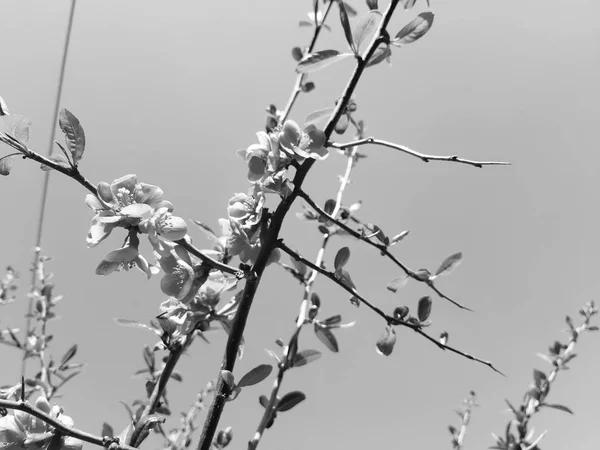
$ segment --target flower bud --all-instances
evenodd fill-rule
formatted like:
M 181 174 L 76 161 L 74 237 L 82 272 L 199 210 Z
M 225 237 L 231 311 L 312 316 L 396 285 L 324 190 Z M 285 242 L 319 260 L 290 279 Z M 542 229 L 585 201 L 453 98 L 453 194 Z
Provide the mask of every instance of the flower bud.
M 223 430 L 219 431 L 217 438 L 217 443 L 223 447 L 227 446 L 231 441 L 233 436 L 232 431 L 232 427 L 230 426 Z
M 187 225 L 184 219 L 177 216 L 173 216 L 169 214 L 165 214 L 160 220 L 157 224 L 157 233 L 163 237 L 172 241 L 176 241 L 184 238 L 187 234 Z
M 45 396 L 41 395 L 37 399 L 35 403 L 35 407 L 40 410 L 47 414 L 50 412 L 51 408 L 49 403 Z

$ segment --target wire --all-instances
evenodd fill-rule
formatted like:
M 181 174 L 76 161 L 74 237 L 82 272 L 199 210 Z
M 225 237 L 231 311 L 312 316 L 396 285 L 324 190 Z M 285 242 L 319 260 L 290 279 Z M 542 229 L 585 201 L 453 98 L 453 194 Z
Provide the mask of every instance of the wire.
M 51 124 L 51 131 L 48 149 L 47 156 L 51 156 L 56 132 L 56 124 L 58 120 L 59 110 L 64 80 L 67 58 L 75 12 L 76 0 L 72 0 L 64 45 L 57 90 L 55 101 L 53 117 Z M 31 293 L 35 290 L 36 282 L 37 269 L 41 251 L 42 234 L 46 207 L 50 171 L 45 171 L 40 206 L 32 266 Z M 28 313 L 26 319 L 26 340 L 29 335 L 31 324 L 31 318 L 33 310 L 33 296 L 29 295 Z M 21 369 L 21 377 L 25 376 L 27 353 L 25 352 L 22 362 Z

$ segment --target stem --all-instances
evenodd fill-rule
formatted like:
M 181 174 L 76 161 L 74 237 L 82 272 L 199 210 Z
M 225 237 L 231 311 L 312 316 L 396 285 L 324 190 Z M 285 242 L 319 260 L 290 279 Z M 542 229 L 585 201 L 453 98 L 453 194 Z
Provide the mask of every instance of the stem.
M 368 144 L 372 144 L 392 148 L 418 158 L 424 162 L 437 161 L 443 161 L 460 163 L 473 166 L 479 168 L 486 166 L 511 165 L 509 162 L 483 161 L 476 161 L 460 158 L 457 156 L 440 156 L 424 154 L 411 149 L 405 146 L 382 140 L 371 137 L 365 138 L 350 142 L 341 144 L 339 143 L 329 142 L 327 146 L 339 149 L 343 149 Z
M 303 191 L 301 191 L 299 195 L 318 213 L 344 230 L 354 237 L 366 243 L 379 250 L 383 256 L 385 256 L 392 260 L 396 265 L 402 269 L 407 276 L 418 281 L 426 284 L 442 298 L 447 300 L 462 309 L 472 311 L 471 309 L 459 303 L 442 293 L 434 284 L 430 279 L 421 277 L 415 272 L 406 266 L 390 253 L 387 246 L 383 244 L 379 244 L 362 235 L 331 215 L 326 212 L 315 203 L 310 196 Z
M 298 96 L 302 90 L 300 90 L 306 76 L 306 73 L 302 73 L 297 76 L 295 84 L 290 97 L 285 108 L 280 115 L 278 119 L 280 125 L 284 123 L 292 109 Z M 334 1 L 330 1 L 326 8 L 321 21 L 316 24 L 314 33 L 311 42 L 307 49 L 306 54 L 312 53 L 316 44 L 319 35 L 326 19 L 333 5 Z M 315 22 L 317 19 L 315 16 Z
M 53 417 L 33 407 L 26 402 L 20 402 L 0 399 L 0 408 L 4 408 L 22 411 L 27 413 L 41 420 L 45 423 L 53 427 L 62 434 L 66 436 L 71 436 L 86 442 L 107 448 L 110 446 L 116 450 L 135 450 L 135 448 L 125 444 L 118 444 L 110 439 L 105 439 L 77 429 L 68 427 Z

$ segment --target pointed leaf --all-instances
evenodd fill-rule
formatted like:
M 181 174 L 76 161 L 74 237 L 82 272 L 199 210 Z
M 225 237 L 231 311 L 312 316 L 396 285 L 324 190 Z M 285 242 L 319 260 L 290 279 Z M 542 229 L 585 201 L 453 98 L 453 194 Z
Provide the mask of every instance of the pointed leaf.
M 340 61 L 352 55 L 351 53 L 340 53 L 335 50 L 323 50 L 321 51 L 306 55 L 298 64 L 296 70 L 299 73 L 311 73 Z
M 367 5 L 370 10 L 377 10 L 378 8 L 378 0 L 366 0 Z
M 238 383 L 238 387 L 252 386 L 259 383 L 268 377 L 271 373 L 273 369 L 272 365 L 263 364 L 258 366 L 251 370 L 242 377 Z
M 396 335 L 395 331 L 392 327 L 388 325 L 385 329 L 383 334 L 377 342 L 376 347 L 377 353 L 381 355 L 388 356 L 392 353 L 394 346 L 396 342 Z
M 400 2 L 403 6 L 405 10 L 412 9 L 415 4 L 417 0 L 400 0 Z
M 332 327 L 337 325 L 341 323 L 342 317 L 341 319 L 341 315 L 334 315 L 322 321 L 322 324 L 327 327 Z
M 394 245 L 404 239 L 409 233 L 409 232 L 410 231 L 406 230 L 393 237 L 390 242 L 390 246 L 393 245 Z
M 541 388 L 543 383 L 547 381 L 547 378 L 544 372 L 540 371 L 536 369 L 535 371 L 534 369 L 534 379 L 535 385 L 537 388 Z
M 219 236 L 207 225 L 197 220 L 192 220 L 192 222 L 198 226 L 206 235 L 209 239 L 216 243 L 217 241 L 218 243 Z
M 330 117 L 334 110 L 334 108 L 326 108 L 319 110 L 315 111 L 307 116 L 304 123 L 305 127 L 309 125 L 315 125 L 326 119 Z
M 333 352 L 339 352 L 339 346 L 337 340 L 332 332 L 327 328 L 322 327 L 315 321 L 314 328 L 315 333 L 318 338 L 327 348 Z
M 409 277 L 405 274 L 404 274 L 400 276 L 391 281 L 386 287 L 388 290 L 395 293 L 396 292 L 407 284 Z
M 68 148 L 71 153 L 74 164 L 77 165 L 81 158 L 85 149 L 85 136 L 83 128 L 77 118 L 70 112 L 66 109 L 62 109 L 60 112 L 59 125 L 65 136 L 65 140 Z
M 114 437 L 114 431 L 113 429 L 108 423 L 104 422 L 102 426 L 101 436 L 104 437 Z
M 300 367 L 318 359 L 322 356 L 322 353 L 317 350 L 311 349 L 307 349 L 309 350 L 304 350 L 297 353 L 294 359 L 293 363 L 293 367 Z
M 340 19 L 345 36 L 348 44 L 352 51 L 356 54 L 356 48 L 353 40 L 352 33 L 348 17 L 348 14 L 346 10 L 346 6 L 343 1 L 338 1 Z
M 361 17 L 353 32 L 353 39 L 359 54 L 364 50 L 364 46 L 369 44 L 373 38 L 376 30 L 381 20 L 382 16 L 381 12 L 373 10 Z
M 53 162 L 62 167 L 66 168 L 70 168 L 70 163 L 67 159 L 63 154 L 54 154 L 50 156 L 49 155 L 48 159 Z M 41 170 L 46 171 L 53 170 L 53 168 L 45 164 L 41 164 L 40 166 Z
M 438 276 L 444 274 L 448 274 L 458 266 L 462 260 L 462 252 L 458 252 L 448 257 L 444 260 L 436 271 L 435 276 Z
M 334 267 L 336 271 L 341 269 L 345 266 L 349 259 L 350 255 L 350 251 L 348 247 L 342 247 L 337 253 L 335 257 L 334 263 Z
M 306 397 L 305 394 L 299 391 L 293 391 L 283 396 L 278 403 L 277 407 L 277 411 L 282 412 L 288 411 L 294 407 L 301 402 L 305 400 Z
M 430 315 L 432 306 L 432 301 L 430 296 L 424 296 L 419 300 L 418 305 L 418 312 L 417 314 L 420 322 L 425 322 Z
M 548 407 L 566 412 L 570 414 L 574 414 L 571 409 L 563 405 L 557 404 L 549 404 L 545 403 L 540 406 Z
M 391 50 L 389 45 L 385 43 L 381 43 L 377 48 L 373 54 L 368 61 L 366 67 L 370 67 L 378 64 L 386 60 L 390 63 L 391 54 Z
M 586 329 L 589 331 L 598 331 L 599 329 L 599 327 L 597 326 L 590 326 Z
M 424 12 L 419 15 L 403 28 L 399 31 L 392 43 L 393 45 L 402 46 L 413 42 L 419 39 L 426 34 L 431 27 L 433 22 L 434 16 L 433 12 Z
M 343 2 L 346 10 L 349 17 L 353 17 L 357 15 L 357 11 L 348 3 L 347 2 Z
M 143 349 L 143 356 L 146 364 L 148 368 L 152 371 L 154 370 L 155 364 L 155 358 L 154 354 L 150 348 L 146 345 L 145 345 Z
M 77 351 L 77 343 L 70 348 L 69 349 L 62 358 L 59 367 L 63 366 L 71 360 L 75 355 Z

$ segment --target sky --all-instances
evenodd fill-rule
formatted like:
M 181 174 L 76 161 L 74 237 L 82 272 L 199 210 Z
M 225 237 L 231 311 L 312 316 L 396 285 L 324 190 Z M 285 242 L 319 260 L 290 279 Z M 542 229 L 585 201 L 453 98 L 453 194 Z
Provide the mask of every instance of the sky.
M 380 226 L 390 236 L 409 229 L 411 234 L 392 252 L 410 267 L 435 269 L 446 256 L 461 250 L 465 259 L 458 269 L 439 282 L 440 289 L 475 310 L 468 313 L 434 297 L 431 335 L 449 331 L 450 344 L 493 363 L 508 376 L 503 378 L 486 367 L 441 351 L 408 329 L 399 329 L 395 352 L 386 359 L 374 351 L 385 324 L 366 308 L 353 308 L 344 292 L 323 278 L 315 283 L 326 315 L 339 313 L 357 326 L 337 332 L 341 352 L 332 354 L 309 331 L 301 336 L 301 347 L 322 350 L 322 359 L 287 373 L 282 391 L 303 390 L 308 400 L 280 416 L 261 442 L 264 449 L 341 448 L 451 448 L 447 425 L 459 425 L 454 411 L 471 389 L 479 400 L 465 439 L 465 449 L 493 446 L 490 432 L 501 433 L 510 417 L 504 399 L 518 403 L 531 382 L 533 369 L 550 370 L 536 355 L 557 339 L 566 341 L 564 318 L 590 300 L 598 300 L 597 182 L 600 57 L 599 5 L 591 0 L 524 0 L 516 4 L 476 0 L 432 1 L 435 23 L 423 40 L 393 52 L 392 65 L 382 64 L 367 70 L 356 91 L 357 117 L 366 121 L 369 135 L 402 144 L 425 153 L 512 162 L 512 166 L 479 169 L 451 163 L 423 162 L 383 147 L 366 147 L 346 192 L 344 203 L 364 202 L 359 217 Z M 180 216 L 216 226 L 231 196 L 249 189 L 244 164 L 235 152 L 255 142 L 268 103 L 284 107 L 295 79 L 291 47 L 308 45 L 311 30 L 296 27 L 312 6 L 310 1 L 255 0 L 222 2 L 104 1 L 78 2 L 61 105 L 77 115 L 86 131 L 87 147 L 80 170 L 95 183 L 134 173 L 144 182 L 160 185 Z M 85 237 L 93 213 L 84 205 L 85 191 L 71 179 L 52 173 L 42 247 L 52 260 L 56 291 L 65 295 L 58 309 L 62 319 L 51 324 L 57 358 L 74 342 L 79 346 L 77 360 L 86 363 L 85 371 L 67 386 L 59 400 L 78 428 L 99 434 L 104 420 L 120 431 L 128 420 L 122 404 L 144 396 L 143 380 L 130 376 L 143 366 L 142 346 L 155 344 L 153 334 L 116 325 L 116 316 L 146 322 L 156 315 L 164 297 L 155 278 L 148 282 L 138 270 L 99 277 L 93 273 L 102 256 L 120 246 L 120 236 L 113 236 L 95 249 L 86 248 Z M 0 94 L 13 112 L 33 120 L 30 148 L 46 153 L 70 1 L 4 0 L 0 6 L 1 44 Z M 597 422 L 600 333 L 582 335 L 571 371 L 560 373 L 547 400 L 569 406 L 574 416 L 548 409 L 533 418 L 536 433 L 549 430 L 541 445 L 546 450 L 595 447 L 600 439 Z M 2 205 L 0 266 L 10 264 L 22 272 L 19 302 L 1 308 L 0 327 L 22 327 L 43 175 L 36 164 L 18 159 L 11 175 L 0 180 Z M 302 295 L 300 286 L 274 266 L 265 275 L 248 321 L 245 356 L 236 366 L 238 376 L 257 365 L 271 362 L 264 348 L 275 349 L 275 338 L 289 339 Z M 334 238 L 325 258 L 331 266 L 336 249 L 348 245 L 353 253 L 347 267 L 361 293 L 388 312 L 403 303 L 413 308 L 428 289 L 413 282 L 395 295 L 384 288 L 399 271 L 373 249 L 347 238 Z M 217 375 L 226 334 L 210 333 L 210 345 L 198 341 L 179 365 L 185 382 L 168 387 L 174 412 L 187 409 L 197 391 Z M 349 59 L 314 74 L 315 91 L 301 96 L 290 117 L 300 123 L 313 110 L 329 107 L 341 93 L 353 67 Z M 235 448 L 243 448 L 258 425 L 262 408 L 256 399 L 271 390 L 272 377 L 228 404 L 220 425 L 233 427 Z M 335 194 L 346 160 L 334 153 L 327 160 L 317 163 L 305 182 L 306 191 L 320 204 Z M 290 214 L 281 233 L 287 244 L 314 260 L 320 244 L 319 231 Z M 21 356 L 12 348 L 0 346 L 0 384 L 17 383 Z M 332 32 L 323 34 L 317 48 L 344 50 L 342 30 L 333 13 Z M 394 34 L 420 10 L 397 14 L 389 27 Z M 199 247 L 209 247 L 200 230 L 189 229 Z M 368 10 L 363 2 L 349 1 L 361 14 Z

